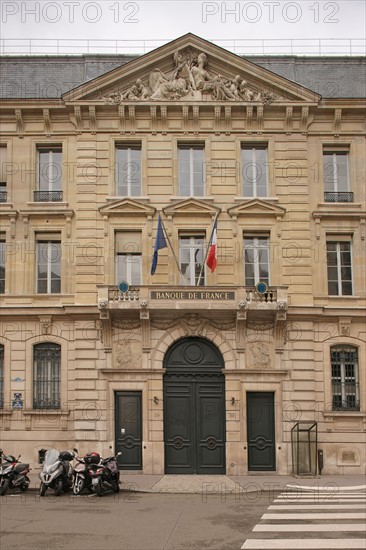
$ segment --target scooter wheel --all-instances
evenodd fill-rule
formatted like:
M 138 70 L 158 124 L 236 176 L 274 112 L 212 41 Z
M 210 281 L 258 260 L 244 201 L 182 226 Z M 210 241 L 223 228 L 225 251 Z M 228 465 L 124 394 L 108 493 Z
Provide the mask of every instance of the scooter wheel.
M 94 486 L 95 494 L 96 492 L 97 496 L 101 497 L 103 493 L 101 483 L 98 483 L 98 484 Z
M 9 486 L 9 479 L 4 479 L 2 483 L 1 490 L 0 492 L 1 496 L 4 496 L 8 490 Z
M 62 479 L 59 479 L 56 484 L 55 489 L 55 496 L 59 496 L 61 495 L 63 486 Z
M 84 487 L 84 480 L 83 478 L 79 478 L 75 480 L 75 481 L 72 488 L 73 492 L 74 495 L 78 495 L 82 494 Z
M 47 490 L 47 487 L 42 481 L 40 485 L 39 492 L 40 496 L 44 497 Z

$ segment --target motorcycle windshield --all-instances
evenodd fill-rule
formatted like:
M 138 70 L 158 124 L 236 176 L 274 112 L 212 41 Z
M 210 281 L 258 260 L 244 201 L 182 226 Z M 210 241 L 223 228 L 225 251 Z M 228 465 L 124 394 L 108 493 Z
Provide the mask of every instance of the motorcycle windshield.
M 59 452 L 57 449 L 51 448 L 53 449 L 50 449 L 46 452 L 44 460 L 44 465 L 49 466 L 53 464 L 58 460 L 59 456 Z

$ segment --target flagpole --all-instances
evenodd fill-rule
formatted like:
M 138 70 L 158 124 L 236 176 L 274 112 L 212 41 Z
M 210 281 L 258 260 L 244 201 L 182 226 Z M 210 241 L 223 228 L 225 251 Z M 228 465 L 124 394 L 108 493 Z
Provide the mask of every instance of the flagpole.
M 162 219 L 160 218 L 162 227 L 166 238 L 168 242 L 170 247 L 175 261 L 178 268 L 178 270 L 185 282 L 185 285 L 187 285 L 187 281 L 185 277 L 181 271 L 178 260 L 175 253 L 173 248 L 169 237 Z
M 218 214 L 217 212 L 213 223 L 210 237 L 206 251 L 205 257 L 203 262 L 198 280 L 197 285 L 198 287 L 200 284 L 204 268 L 208 255 L 214 230 L 215 224 L 217 220 L 218 216 Z

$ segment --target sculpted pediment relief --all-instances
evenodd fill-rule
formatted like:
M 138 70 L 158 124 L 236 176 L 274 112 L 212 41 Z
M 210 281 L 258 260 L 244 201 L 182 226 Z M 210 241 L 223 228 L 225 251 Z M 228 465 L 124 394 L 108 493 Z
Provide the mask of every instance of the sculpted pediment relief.
M 163 211 L 165 215 L 169 217 L 180 214 L 185 215 L 190 214 L 188 215 L 206 214 L 213 217 L 222 210 L 220 208 L 209 205 L 204 202 L 197 199 L 192 198 L 179 201 L 173 205 L 164 208 Z
M 126 214 L 149 216 L 154 216 L 156 209 L 150 206 L 128 198 L 120 200 L 110 203 L 99 208 L 100 213 L 105 217 L 107 217 L 111 215 Z
M 68 92 L 63 97 L 65 101 L 77 101 L 88 100 L 97 101 L 105 105 L 116 105 L 145 102 L 193 101 L 216 102 L 230 102 L 268 104 L 273 102 L 296 101 L 318 102 L 321 96 L 309 90 L 194 35 L 188 34 L 167 44 Z
M 257 87 L 250 86 L 244 76 L 239 74 L 230 77 L 221 75 L 213 69 L 209 69 L 209 59 L 205 52 L 196 51 L 189 47 L 183 50 L 178 50 L 173 54 L 174 66 L 173 71 L 164 73 L 159 67 L 153 69 L 145 82 L 140 78 L 128 86 L 126 90 L 113 92 L 101 98 L 106 104 L 122 104 L 127 101 L 169 101 L 173 100 L 198 101 L 208 100 L 215 101 L 235 101 L 256 102 L 268 104 L 275 100 L 284 99 L 274 93 Z
M 283 217 L 286 212 L 285 209 L 274 204 L 258 199 L 251 199 L 247 201 L 244 201 L 238 205 L 227 210 L 231 217 L 247 216 L 248 215 L 273 216 L 277 218 L 279 217 Z

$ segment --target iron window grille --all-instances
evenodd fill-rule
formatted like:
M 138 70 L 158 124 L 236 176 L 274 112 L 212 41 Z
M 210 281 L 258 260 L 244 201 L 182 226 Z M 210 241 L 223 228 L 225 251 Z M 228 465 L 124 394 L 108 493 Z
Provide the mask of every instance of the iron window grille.
M 345 346 L 338 346 L 331 348 L 332 389 L 332 408 L 336 411 L 360 411 L 359 385 L 358 370 L 358 353 L 357 348 Z
M 60 376 L 61 348 L 58 344 L 48 343 L 34 345 L 34 378 L 33 409 L 59 409 L 61 405 L 61 381 Z
M 37 202 L 61 202 L 63 198 L 63 192 L 59 190 L 55 191 L 48 191 L 43 190 L 39 191 L 34 191 L 34 201 Z
M 345 203 L 353 202 L 353 192 L 341 191 L 343 192 L 335 192 L 325 191 L 324 196 L 324 201 L 333 203 L 336 202 L 347 202 Z

